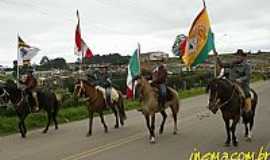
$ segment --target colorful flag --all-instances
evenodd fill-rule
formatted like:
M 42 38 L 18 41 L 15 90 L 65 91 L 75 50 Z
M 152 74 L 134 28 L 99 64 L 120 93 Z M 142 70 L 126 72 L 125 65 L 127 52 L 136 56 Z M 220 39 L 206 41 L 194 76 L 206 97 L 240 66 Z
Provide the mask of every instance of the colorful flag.
M 139 56 L 140 54 L 140 50 L 138 47 L 138 50 L 137 48 L 130 59 L 128 67 L 127 85 L 127 98 L 132 98 L 133 96 L 134 86 L 133 82 L 133 78 L 139 75 L 140 75 L 140 60 Z
M 183 34 L 179 34 L 181 35 L 177 35 L 173 45 L 172 47 L 172 51 L 175 56 L 183 57 L 181 56 L 183 56 L 185 52 L 185 49 L 187 38 L 188 37 Z
M 204 7 L 194 21 L 189 32 L 189 34 L 186 45 L 185 52 L 185 53 L 182 58 L 183 58 L 184 63 L 189 66 L 195 66 L 204 62 L 208 57 L 208 53 L 213 49 L 214 49 L 214 41 L 213 34 L 211 30 L 209 18 L 207 12 L 206 7 Z
M 85 57 L 91 59 L 93 57 L 93 53 L 92 52 L 85 42 L 84 41 L 81 36 L 80 23 L 79 12 L 77 11 L 78 24 L 77 25 L 75 33 L 75 53 L 76 55 Z
M 19 65 L 23 64 L 23 61 L 30 61 L 33 57 L 37 55 L 37 54 L 40 50 L 39 48 L 31 46 L 25 43 L 19 35 L 18 38 L 18 51 L 17 60 Z

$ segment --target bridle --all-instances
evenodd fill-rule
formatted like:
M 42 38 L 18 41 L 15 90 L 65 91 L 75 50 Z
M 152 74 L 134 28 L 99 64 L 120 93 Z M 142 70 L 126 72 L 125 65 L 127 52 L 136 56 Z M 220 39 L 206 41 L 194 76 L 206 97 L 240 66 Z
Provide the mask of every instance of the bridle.
M 4 89 L 3 88 L 3 92 L 0 96 L 0 98 L 2 98 L 6 96 L 9 96 L 9 93 Z
M 22 90 L 21 93 L 21 97 L 19 101 L 14 105 L 19 106 L 20 106 L 24 99 L 24 96 Z M 0 96 L 0 98 L 2 98 L 6 96 L 10 97 L 10 94 L 6 91 L 7 90 L 3 88 L 3 92 Z
M 233 96 L 236 90 L 234 86 L 235 85 L 231 85 L 233 86 L 233 89 L 231 90 L 233 90 L 231 94 L 230 98 L 229 98 L 221 104 L 219 104 L 220 100 L 218 96 L 218 94 L 219 93 L 215 92 L 214 101 L 215 102 L 214 105 L 216 108 L 216 109 L 220 109 L 230 102 L 233 98 Z M 210 91 L 211 93 L 211 90 Z

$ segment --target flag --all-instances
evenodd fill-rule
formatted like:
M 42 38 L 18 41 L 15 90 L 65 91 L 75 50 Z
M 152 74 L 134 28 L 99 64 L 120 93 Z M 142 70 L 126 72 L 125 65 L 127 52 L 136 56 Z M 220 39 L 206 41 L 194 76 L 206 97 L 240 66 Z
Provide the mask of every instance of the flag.
M 181 56 L 183 56 L 185 52 L 185 49 L 187 38 L 188 37 L 183 34 L 179 34 L 181 35 L 177 35 L 173 45 L 172 47 L 172 51 L 175 56 L 183 57 Z
M 127 85 L 127 98 L 132 98 L 133 96 L 134 87 L 132 86 L 134 86 L 133 82 L 133 78 L 139 75 L 140 75 L 140 61 L 139 57 L 140 53 L 140 49 L 138 47 L 138 50 L 137 48 L 130 59 L 128 67 L 128 71 L 127 82 L 126 81 Z
M 31 46 L 25 43 L 19 35 L 18 37 L 18 56 L 17 58 L 18 64 L 22 64 L 24 60 L 25 61 L 30 61 L 33 57 L 37 55 L 37 54 L 40 50 L 39 48 Z
M 91 59 L 93 57 L 93 53 L 92 52 L 85 42 L 82 38 L 81 36 L 80 23 L 79 13 L 77 10 L 77 16 L 78 22 L 75 33 L 75 53 L 76 55 L 85 57 Z
M 208 58 L 208 54 L 213 48 L 214 50 L 214 41 L 213 34 L 211 30 L 209 18 L 207 12 L 205 5 L 204 7 L 194 21 L 189 32 L 189 35 L 186 43 L 185 52 L 182 58 L 185 64 L 189 66 L 195 66 L 204 62 L 204 60 Z

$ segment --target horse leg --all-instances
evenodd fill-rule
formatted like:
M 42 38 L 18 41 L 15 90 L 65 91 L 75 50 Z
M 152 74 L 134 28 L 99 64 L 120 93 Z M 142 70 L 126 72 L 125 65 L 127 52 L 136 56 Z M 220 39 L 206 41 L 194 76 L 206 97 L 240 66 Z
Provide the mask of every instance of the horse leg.
M 238 146 L 238 141 L 236 137 L 235 132 L 238 121 L 239 120 L 235 120 L 234 118 L 231 129 L 232 135 L 233 144 L 234 146 Z
M 230 124 L 230 120 L 228 119 L 225 120 L 224 118 L 225 124 L 225 126 L 227 134 L 227 138 L 225 142 L 225 146 L 230 146 L 231 140 Z
M 24 122 L 26 118 L 27 114 L 26 112 L 23 116 L 22 114 L 19 119 L 20 119 L 19 126 L 20 131 L 22 138 L 26 138 L 27 128 L 26 130 L 25 122 Z
M 112 110 L 115 116 L 116 120 L 115 128 L 119 128 L 119 117 L 118 119 L 119 113 L 118 115 L 117 108 L 116 109 L 115 104 L 112 108 Z
M 18 125 L 21 135 L 22 138 L 26 138 L 26 129 L 24 125 L 24 119 L 21 119 L 20 117 L 20 123 L 19 121 Z
M 245 128 L 245 137 L 248 137 L 249 133 L 248 123 L 244 122 Z
M 55 130 L 59 129 L 58 128 L 57 116 L 57 112 L 54 112 L 53 114 L 53 118 L 52 116 L 55 126 Z
M 91 111 L 89 111 L 89 130 L 87 134 L 87 138 L 88 137 L 92 135 L 92 130 L 93 116 L 93 112 Z
M 151 132 L 150 143 L 155 143 L 155 115 L 154 113 L 151 117 Z
M 149 140 L 151 138 L 152 134 L 150 123 L 150 118 L 148 114 L 143 115 L 145 116 L 145 119 L 148 130 L 150 134 L 149 136 Z
M 178 130 L 177 123 L 177 118 L 178 108 L 176 109 L 175 110 L 172 106 L 171 109 L 174 121 L 174 129 L 173 134 L 176 135 Z
M 254 123 L 254 116 L 253 114 L 249 123 L 249 131 L 247 137 L 249 138 L 246 140 L 251 141 L 252 139 L 252 131 Z
M 47 132 L 49 128 L 50 122 L 51 124 L 52 114 L 50 110 L 48 110 L 47 113 L 48 121 L 46 127 L 43 131 L 43 133 L 47 133 Z
M 101 112 L 99 113 L 102 124 L 103 124 L 105 133 L 108 133 L 108 128 L 106 124 L 103 116 L 103 112 Z
M 55 126 L 56 131 L 58 128 L 57 116 L 58 112 L 58 104 L 57 99 L 54 106 L 53 119 Z
M 164 125 L 166 121 L 167 115 L 165 111 L 164 110 L 160 112 L 163 118 L 159 131 L 160 134 L 162 134 L 164 129 Z

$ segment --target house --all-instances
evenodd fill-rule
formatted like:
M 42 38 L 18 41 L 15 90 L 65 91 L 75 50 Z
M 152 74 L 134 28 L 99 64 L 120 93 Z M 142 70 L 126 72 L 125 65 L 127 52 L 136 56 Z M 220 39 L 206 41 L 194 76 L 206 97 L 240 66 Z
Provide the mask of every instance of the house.
M 143 53 L 140 55 L 140 58 L 141 62 L 145 62 L 156 61 L 160 61 L 164 60 L 167 61 L 169 57 L 169 55 L 167 53 L 159 51 L 155 52 L 151 52 Z

